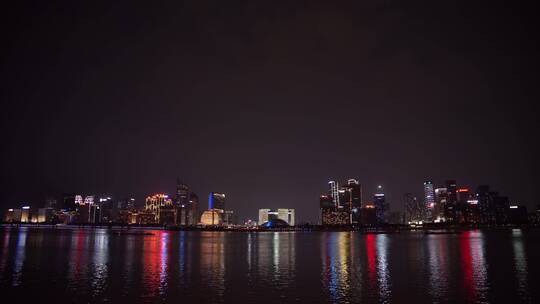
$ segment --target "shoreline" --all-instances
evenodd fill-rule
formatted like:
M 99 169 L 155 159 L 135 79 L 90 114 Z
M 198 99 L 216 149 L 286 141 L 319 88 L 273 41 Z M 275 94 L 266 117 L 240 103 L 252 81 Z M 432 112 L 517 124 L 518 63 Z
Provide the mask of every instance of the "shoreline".
M 116 225 L 68 224 L 6 223 L 1 223 L 0 228 L 23 228 L 60 229 L 68 229 L 72 230 L 79 229 L 89 230 L 98 229 L 105 229 L 118 233 L 122 232 L 152 230 L 177 231 L 205 231 L 238 232 L 245 232 L 249 233 L 254 232 L 345 232 L 352 231 L 364 234 L 393 234 L 403 232 L 423 232 L 426 234 L 458 234 L 465 231 L 478 230 L 490 230 L 494 231 L 499 230 L 524 229 L 528 230 L 533 229 L 538 229 L 538 226 L 522 225 L 501 225 L 497 226 L 481 225 L 427 225 L 420 227 L 411 227 L 407 225 L 392 225 L 376 227 L 331 226 L 310 225 L 282 228 L 259 228 L 231 227 L 203 227 L 199 226 L 189 227 L 165 226 Z

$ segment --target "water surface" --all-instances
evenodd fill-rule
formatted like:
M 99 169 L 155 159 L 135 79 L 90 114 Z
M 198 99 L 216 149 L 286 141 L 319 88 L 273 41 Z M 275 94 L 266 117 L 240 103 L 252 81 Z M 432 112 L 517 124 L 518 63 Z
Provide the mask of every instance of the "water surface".
M 270 232 L 248 233 L 243 232 L 149 231 L 152 235 L 123 234 L 119 235 L 106 229 L 49 229 L 0 227 L 0 288 L 2 297 L 17 298 L 19 302 L 54 301 L 85 303 L 107 302 L 148 303 L 406 303 L 538 303 L 540 280 L 540 231 L 526 230 L 469 231 L 459 234 L 426 235 L 419 232 L 404 232 L 397 234 L 362 234 L 358 232 Z

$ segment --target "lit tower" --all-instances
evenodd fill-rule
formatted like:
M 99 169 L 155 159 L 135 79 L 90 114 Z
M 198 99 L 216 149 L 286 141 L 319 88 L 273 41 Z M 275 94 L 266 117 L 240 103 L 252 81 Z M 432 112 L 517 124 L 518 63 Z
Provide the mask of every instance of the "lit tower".
M 424 220 L 429 221 L 431 221 L 433 216 L 433 210 L 435 206 L 435 200 L 433 183 L 430 181 L 425 181 L 424 184 L 424 203 L 426 212 Z
M 385 195 L 384 193 L 381 185 L 377 186 L 377 191 L 374 195 L 374 203 L 376 211 L 376 219 L 378 224 L 381 224 L 385 222 L 385 215 L 387 208 L 387 204 L 385 199 Z
M 339 196 L 339 187 L 338 182 L 334 181 L 330 181 L 328 182 L 329 186 L 329 193 L 335 206 L 337 207 L 340 205 Z

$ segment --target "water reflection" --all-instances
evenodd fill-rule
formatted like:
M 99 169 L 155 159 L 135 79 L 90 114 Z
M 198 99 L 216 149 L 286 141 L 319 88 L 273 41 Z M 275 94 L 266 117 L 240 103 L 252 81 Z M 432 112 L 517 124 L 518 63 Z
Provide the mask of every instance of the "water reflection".
M 0 275 L 2 275 L 6 270 L 6 266 L 9 255 L 9 244 L 11 236 L 11 231 L 6 229 L 3 233 L 2 254 L 0 260 Z
M 202 240 L 200 244 L 201 248 L 201 254 L 200 259 L 201 267 L 201 276 L 211 290 L 214 291 L 219 298 L 223 297 L 225 290 L 225 262 L 224 258 L 225 254 L 224 244 L 225 240 L 225 233 L 219 232 L 202 232 Z
M 28 228 L 20 228 L 18 231 L 17 241 L 15 254 L 15 258 L 13 270 L 13 275 L 12 282 L 13 286 L 18 286 L 21 282 L 22 272 L 25 259 L 26 255 L 25 251 L 26 249 L 26 241 L 28 232 Z
M 437 235 L 431 235 L 427 238 L 427 242 L 429 265 L 429 278 L 430 286 L 429 291 L 434 302 L 437 303 L 442 300 L 446 299 L 448 287 L 448 279 L 449 277 L 447 264 L 447 251 L 445 238 Z
M 166 293 L 167 289 L 168 237 L 168 232 L 158 231 L 156 236 L 145 236 L 143 243 L 143 285 L 145 293 L 145 297 L 153 297 L 159 294 L 162 296 Z
M 385 302 L 389 301 L 391 294 L 391 290 L 389 280 L 390 275 L 388 266 L 388 262 L 387 257 L 389 249 L 389 241 L 387 235 L 377 235 L 377 251 L 378 259 L 377 263 L 378 279 L 380 289 L 379 293 L 382 301 Z
M 518 288 L 518 292 L 521 299 L 525 302 L 530 301 L 529 296 L 527 280 L 528 271 L 527 268 L 527 260 L 525 252 L 525 248 L 523 242 L 523 234 L 521 229 L 513 229 L 512 232 L 513 253 L 514 257 L 514 264 L 515 272 L 517 280 Z
M 94 234 L 95 238 L 94 239 L 92 257 L 92 270 L 91 268 L 92 276 L 91 282 L 92 290 L 94 296 L 102 293 L 106 283 L 108 272 L 107 264 L 108 260 L 108 235 L 105 231 L 101 231 Z
M 352 249 L 351 242 L 352 232 L 341 232 L 337 233 L 325 233 L 322 237 L 322 246 L 321 250 L 322 254 L 322 270 L 321 275 L 323 287 L 328 290 L 332 303 L 338 303 L 343 301 L 351 294 L 351 272 L 352 262 L 351 262 L 353 255 L 351 255 Z
M 459 242 L 460 250 L 463 289 L 466 291 L 466 300 L 473 302 L 483 302 L 487 301 L 487 266 L 485 261 L 484 246 L 484 237 L 482 231 L 466 231 L 461 234 Z

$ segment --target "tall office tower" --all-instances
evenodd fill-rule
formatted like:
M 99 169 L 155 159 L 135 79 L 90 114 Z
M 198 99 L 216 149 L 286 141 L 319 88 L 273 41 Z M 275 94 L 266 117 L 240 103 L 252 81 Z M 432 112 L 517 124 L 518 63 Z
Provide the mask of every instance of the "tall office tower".
M 345 191 L 344 200 L 340 202 L 350 211 L 351 215 L 351 222 L 354 224 L 359 224 L 361 219 L 360 210 L 362 206 L 361 194 L 362 196 L 361 187 L 357 179 L 348 179 L 347 184 L 343 188 Z
M 188 185 L 181 183 L 179 179 L 177 180 L 176 193 L 176 200 L 175 202 L 177 207 L 180 206 L 184 205 L 184 206 L 188 205 L 189 201 L 189 189 Z
M 456 190 L 456 202 L 454 210 L 454 222 L 459 223 L 465 223 L 466 221 L 466 216 L 468 212 L 468 201 L 470 198 L 470 193 L 469 189 L 464 187 L 461 187 Z
M 447 195 L 445 211 L 445 220 L 448 222 L 456 222 L 458 216 L 457 199 L 457 184 L 455 180 L 448 180 L 445 182 L 445 186 L 447 190 Z
M 480 185 L 477 189 L 476 194 L 476 198 L 478 201 L 478 207 L 480 215 L 480 222 L 486 224 L 495 222 L 495 217 L 494 206 L 493 201 L 494 193 L 490 191 L 490 187 L 487 185 Z
M 377 224 L 381 224 L 385 223 L 385 218 L 386 212 L 388 208 L 383 189 L 381 185 L 377 186 L 377 191 L 374 195 L 374 204 L 376 211 L 375 209 L 376 214 Z
M 424 207 L 412 193 L 405 193 L 403 199 L 405 210 L 406 222 L 410 224 L 422 222 L 424 219 Z
M 178 177 L 176 188 L 175 207 L 177 212 L 176 213 L 177 218 L 176 219 L 176 223 L 181 226 L 192 225 L 193 221 L 192 216 L 193 218 L 193 213 L 191 209 L 190 198 L 189 186 L 183 183 L 181 183 Z
M 434 216 L 433 215 L 433 210 L 435 206 L 435 202 L 434 191 L 433 183 L 430 181 L 425 181 L 424 184 L 424 200 L 425 216 L 424 221 L 433 221 Z
M 333 201 L 335 206 L 337 207 L 340 206 L 339 195 L 339 186 L 337 182 L 335 181 L 330 181 L 328 182 L 329 186 L 329 194 Z
M 189 208 L 188 213 L 188 225 L 196 225 L 199 217 L 198 215 L 198 211 L 199 199 L 198 195 L 193 192 L 190 192 L 189 201 L 189 205 L 188 203 Z
M 225 210 L 225 194 L 221 193 L 214 192 L 210 192 L 209 194 L 208 203 L 208 210 L 216 209 Z
M 448 196 L 447 188 L 443 187 L 439 187 L 434 190 L 435 196 L 435 207 L 433 211 L 433 216 L 435 221 L 438 222 L 445 222 L 446 220 L 445 215 L 445 211 L 447 206 L 447 202 Z
M 457 185 L 455 180 L 447 180 L 446 182 L 447 200 L 447 204 L 452 205 L 456 204 L 457 202 Z

